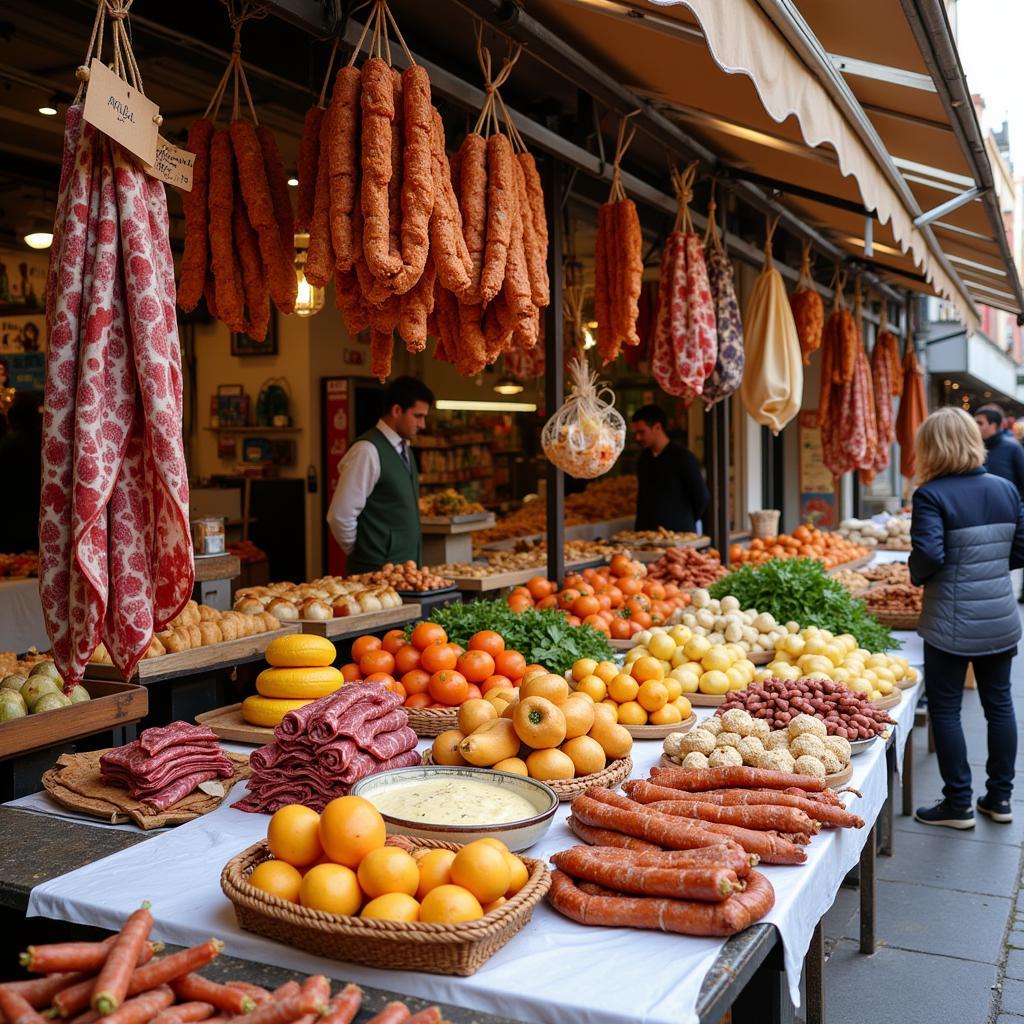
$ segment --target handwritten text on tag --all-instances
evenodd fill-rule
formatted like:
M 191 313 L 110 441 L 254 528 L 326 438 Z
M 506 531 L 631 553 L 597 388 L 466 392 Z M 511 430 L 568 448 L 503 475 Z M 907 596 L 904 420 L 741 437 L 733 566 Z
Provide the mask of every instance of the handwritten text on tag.
M 190 192 L 193 186 L 193 173 L 195 154 L 175 146 L 162 136 L 158 136 L 156 158 L 152 165 L 147 164 L 145 169 L 149 175 L 183 191 Z
M 154 119 L 159 113 L 158 106 L 120 78 L 98 59 L 93 58 L 90 64 L 90 75 L 83 114 L 85 121 L 121 145 L 147 164 L 154 164 L 156 157 L 158 127 Z

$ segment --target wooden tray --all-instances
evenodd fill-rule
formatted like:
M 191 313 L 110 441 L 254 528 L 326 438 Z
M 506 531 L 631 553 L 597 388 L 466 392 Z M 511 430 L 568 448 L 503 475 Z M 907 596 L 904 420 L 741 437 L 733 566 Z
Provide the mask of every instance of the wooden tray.
M 135 683 L 87 680 L 83 684 L 93 698 L 89 701 L 0 723 L 0 761 L 61 743 L 65 743 L 141 720 L 148 714 L 148 693 L 145 688 Z
M 419 604 L 412 603 L 372 612 L 323 620 L 298 619 L 296 623 L 303 633 L 322 636 L 332 640 L 340 640 L 378 631 L 387 627 L 393 627 L 406 624 L 420 617 L 421 611 Z
M 853 770 L 852 763 L 843 770 L 839 772 L 826 775 L 825 781 L 827 786 L 831 788 L 848 782 L 852 778 Z M 669 758 L 668 755 L 663 753 L 659 762 L 660 767 L 669 769 L 673 769 L 692 770 L 690 769 L 684 769 L 680 763 Z M 692 793 L 694 799 L 699 799 L 699 793 Z
M 630 725 L 624 726 L 632 737 L 639 740 L 652 740 L 663 739 L 673 733 L 687 733 L 697 726 L 698 719 L 694 713 L 689 718 L 681 722 L 667 725 Z
M 728 694 L 718 695 L 710 695 L 697 692 L 684 692 L 682 695 L 688 699 L 693 707 L 717 707 L 726 702 Z
M 523 585 L 536 576 L 546 577 L 546 560 L 536 566 L 524 569 L 509 570 L 481 578 L 473 577 L 454 577 L 455 586 L 457 590 L 469 592 L 492 591 Z M 589 559 L 566 562 L 566 573 L 599 564 L 602 560 Z
M 911 689 L 921 681 L 921 672 L 917 671 L 916 679 L 910 680 L 905 677 L 895 683 L 896 687 L 901 691 Z
M 450 516 L 429 516 L 421 515 L 420 518 L 421 525 L 439 526 L 468 523 L 485 522 L 492 517 L 492 513 L 486 511 L 477 513 L 468 513 Z
M 176 653 L 169 653 L 140 661 L 132 680 L 145 685 L 167 679 L 219 669 L 227 669 L 239 664 L 261 659 L 264 655 L 267 645 L 275 638 L 296 633 L 299 627 L 294 623 L 287 623 L 278 629 L 234 640 L 226 641 Z M 123 681 L 116 667 L 107 664 L 91 663 L 86 666 L 86 679 Z
M 255 726 L 245 721 L 242 716 L 240 702 L 199 714 L 195 718 L 196 723 L 207 726 L 221 739 L 257 745 L 261 746 L 273 742 L 275 728 Z
M 403 601 L 409 601 L 410 603 L 417 600 L 456 592 L 457 588 L 454 582 L 450 585 L 445 587 L 427 591 L 408 591 L 400 590 L 396 591 Z
M 902 690 L 896 689 L 894 693 L 877 701 L 868 701 L 871 705 L 879 709 L 886 710 L 896 707 L 902 702 Z
M 776 650 L 770 651 L 752 652 L 747 654 L 747 659 L 756 666 L 763 666 L 772 662 L 776 656 Z

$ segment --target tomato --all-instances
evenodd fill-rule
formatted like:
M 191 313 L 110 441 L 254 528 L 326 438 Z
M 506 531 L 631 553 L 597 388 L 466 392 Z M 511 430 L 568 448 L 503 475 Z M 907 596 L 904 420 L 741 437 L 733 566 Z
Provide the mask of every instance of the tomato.
M 520 613 L 533 606 L 533 602 L 529 595 L 511 595 L 508 599 L 509 608 L 516 613 Z
M 665 596 L 665 588 L 659 581 L 650 581 L 644 584 L 643 591 L 653 602 L 664 600 Z
M 422 692 L 417 692 L 408 696 L 403 705 L 408 708 L 421 709 L 430 706 L 431 700 L 429 694 Z
M 482 695 L 486 695 L 490 690 L 500 688 L 511 688 L 513 684 L 511 680 L 506 676 L 499 674 L 494 674 L 487 678 L 480 684 L 480 688 Z
M 558 607 L 566 611 L 570 611 L 578 598 L 582 596 L 578 590 L 571 588 L 567 588 L 558 595 Z
M 597 614 L 592 614 L 587 616 L 582 620 L 582 624 L 587 625 L 605 634 L 609 634 L 609 628 L 605 621 Z
M 384 650 L 393 655 L 396 654 L 399 649 L 407 644 L 404 630 L 400 629 L 394 629 L 387 632 L 383 639 L 382 645 Z
M 507 677 L 511 680 L 521 679 L 526 671 L 526 660 L 518 651 L 504 650 L 494 660 L 496 673 Z
M 429 685 L 430 674 L 421 669 L 417 668 L 402 675 L 400 680 L 407 693 L 411 695 L 415 694 L 426 693 Z
M 469 683 L 467 687 L 467 695 L 466 700 L 473 699 L 481 699 L 483 695 L 479 687 L 475 684 Z
M 437 702 L 447 706 L 457 706 L 467 699 L 469 684 L 462 674 L 453 670 L 445 669 L 436 672 L 430 677 L 428 690 L 431 697 Z
M 526 665 L 523 676 L 537 672 L 547 674 L 548 670 L 543 666 L 536 663 Z
M 419 668 L 421 656 L 419 650 L 411 644 L 406 644 L 394 653 L 395 665 L 396 673 L 401 676 L 412 670 Z
M 632 620 L 632 621 L 636 623 L 640 629 L 648 629 L 653 624 L 651 615 L 645 611 L 638 611 L 630 615 Z
M 567 618 L 568 624 L 571 626 L 578 626 L 582 623 L 580 619 L 577 615 L 570 614 Z
M 357 681 L 362 679 L 362 674 L 358 664 L 351 662 L 342 666 L 341 672 L 344 680 L 347 682 Z
M 641 593 L 642 587 L 640 580 L 633 578 L 621 578 L 618 583 L 618 588 L 625 597 L 636 595 Z
M 614 639 L 628 639 L 631 634 L 628 621 L 616 616 L 612 620 L 609 626 L 610 635 Z
M 372 651 L 380 650 L 382 647 L 382 642 L 378 637 L 371 635 L 365 635 L 358 638 L 353 642 L 351 650 L 351 658 L 356 662 L 360 661 L 363 655 Z
M 606 588 L 596 595 L 601 610 L 610 610 L 612 607 L 611 597 Z
M 619 554 L 614 556 L 611 562 L 610 568 L 612 575 L 620 578 L 629 576 L 632 571 L 632 563 L 628 556 L 624 554 Z
M 582 619 L 586 619 L 589 616 L 595 615 L 600 609 L 600 601 L 594 596 L 586 595 L 582 595 L 574 601 L 572 607 L 572 613 Z
M 580 590 L 582 585 L 585 583 L 585 577 L 577 572 L 567 575 L 562 586 L 566 589 L 575 589 Z
M 359 667 L 364 676 L 369 676 L 376 673 L 384 673 L 390 675 L 395 671 L 395 657 L 384 649 L 366 652 L 359 660 Z
M 537 609 L 542 610 L 558 607 L 558 599 L 556 595 L 552 594 L 541 599 L 536 605 Z
M 420 651 L 432 644 L 443 644 L 447 642 L 447 635 L 444 629 L 435 623 L 423 622 L 417 624 L 412 633 L 411 642 Z
M 540 576 L 535 576 L 527 582 L 526 587 L 530 594 L 534 600 L 539 600 L 551 594 L 556 588 L 556 584 Z
M 383 684 L 386 688 L 391 689 L 391 684 L 395 683 L 394 679 L 389 673 L 383 672 L 377 672 L 366 676 L 363 681 L 368 684 L 373 683 Z
M 488 652 L 480 650 L 469 650 L 458 659 L 456 667 L 466 678 L 469 683 L 481 683 L 495 673 L 495 660 Z
M 481 630 L 470 638 L 468 647 L 470 651 L 484 651 L 494 657 L 506 648 L 505 641 L 497 632 L 490 630 Z
M 431 674 L 444 670 L 450 670 L 455 668 L 459 656 L 452 645 L 445 643 L 430 644 L 420 651 L 420 668 Z

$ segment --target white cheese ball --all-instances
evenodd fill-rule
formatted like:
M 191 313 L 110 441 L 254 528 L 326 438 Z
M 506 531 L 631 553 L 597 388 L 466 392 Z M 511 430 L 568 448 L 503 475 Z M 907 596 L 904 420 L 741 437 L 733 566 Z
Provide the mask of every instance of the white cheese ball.
M 779 771 L 788 773 L 793 771 L 794 759 L 785 748 L 770 749 L 759 755 L 756 767 L 767 770 Z
M 749 766 L 756 767 L 758 763 L 757 758 L 766 751 L 762 743 L 757 737 L 751 736 L 745 736 L 739 743 L 736 748 L 741 755 L 744 764 Z
M 818 737 L 823 741 L 827 736 L 827 730 L 824 722 L 813 716 L 806 714 L 799 714 L 788 724 L 788 731 L 791 739 L 805 733 L 809 733 Z
M 663 743 L 663 752 L 668 756 L 674 758 L 679 756 L 681 752 L 680 744 L 686 734 L 679 732 L 668 734 Z
M 723 730 L 745 736 L 750 735 L 753 724 L 753 718 L 746 710 L 735 708 L 727 711 L 721 716 Z
M 843 762 L 836 753 L 827 749 L 821 759 L 827 774 L 834 774 L 840 772 L 846 767 L 846 763 Z
M 735 732 L 724 730 L 717 735 L 717 747 L 737 747 L 740 741 L 743 737 L 739 734 Z
M 770 731 L 768 735 L 762 742 L 767 750 L 783 749 L 788 751 L 789 741 L 789 735 L 787 729 Z
M 819 759 L 808 755 L 804 755 L 796 758 L 793 769 L 798 774 L 806 775 L 821 779 L 823 780 L 827 774 L 824 763 Z
M 740 753 L 734 746 L 716 748 L 708 757 L 708 766 L 712 768 L 721 767 L 742 766 L 743 759 Z
M 717 716 L 712 716 L 701 723 L 700 728 L 716 736 L 723 730 L 722 719 Z
M 821 759 L 824 755 L 827 749 L 823 740 L 817 736 L 810 733 L 802 733 L 791 740 L 789 748 L 794 757 L 798 758 L 805 755 Z
M 771 727 L 767 720 L 754 717 L 749 735 L 756 737 L 764 743 L 771 734 Z
M 849 762 L 852 755 L 852 748 L 850 743 L 846 738 L 838 736 L 829 736 L 824 740 L 824 744 L 827 750 L 831 751 L 844 762 Z
M 692 751 L 685 756 L 682 762 L 683 767 L 689 769 L 705 769 L 710 767 L 708 757 L 704 754 L 697 751 Z
M 684 755 L 691 752 L 698 752 L 704 755 L 710 754 L 716 748 L 716 737 L 711 733 L 701 728 L 680 735 L 678 753 Z

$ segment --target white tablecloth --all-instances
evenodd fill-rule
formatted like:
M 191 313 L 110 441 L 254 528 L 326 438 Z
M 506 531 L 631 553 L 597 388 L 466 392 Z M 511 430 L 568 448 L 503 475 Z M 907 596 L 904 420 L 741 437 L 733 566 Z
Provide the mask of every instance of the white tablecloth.
M 46 650 L 50 647 L 43 619 L 37 579 L 0 580 L 0 650 L 23 653 L 33 646 L 40 650 Z
M 568 1016 L 582 1024 L 644 1021 L 653 1024 L 688 1024 L 697 1020 L 695 1006 L 701 983 L 723 945 L 722 941 L 623 929 L 581 927 L 541 904 L 528 926 L 469 979 L 371 969 L 323 960 L 240 930 L 219 884 L 220 869 L 230 857 L 264 836 L 267 818 L 223 806 L 213 813 L 32 889 L 28 914 L 116 929 L 144 898 L 152 901 L 155 919 L 154 938 L 189 946 L 215 935 L 225 940 L 227 954 L 309 973 L 317 971 L 370 985 L 517 1019 L 559 1024 Z M 867 835 L 866 830 L 826 830 L 812 840 L 805 866 L 765 868 L 777 892 L 776 906 L 766 920 L 780 928 L 791 996 L 798 1005 L 801 967 L 815 925 L 831 905 L 844 876 L 856 864 Z M 869 823 L 875 821 L 886 795 L 884 744 L 880 742 L 854 759 L 853 785 L 864 799 L 850 797 L 852 808 Z M 564 824 L 570 808 L 562 805 L 548 834 L 529 854 L 544 858 L 577 842 Z M 644 777 L 661 756 L 661 742 L 638 742 L 634 747 L 634 776 Z

